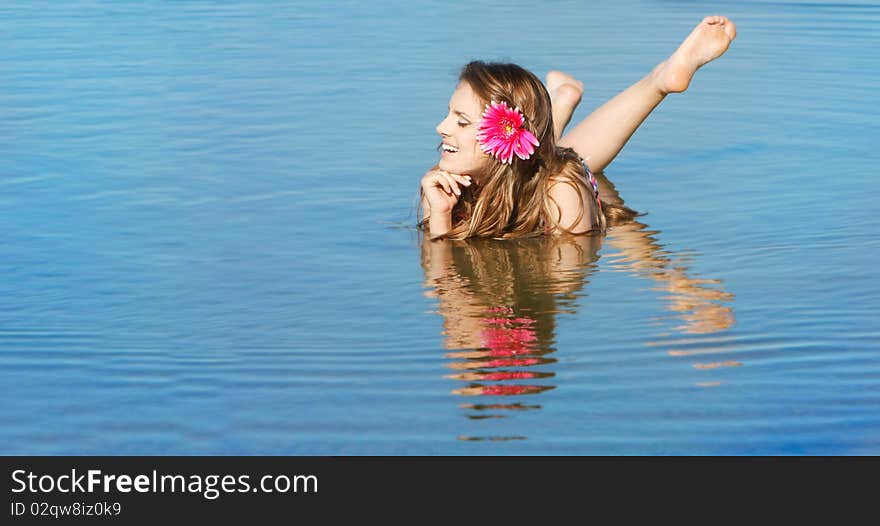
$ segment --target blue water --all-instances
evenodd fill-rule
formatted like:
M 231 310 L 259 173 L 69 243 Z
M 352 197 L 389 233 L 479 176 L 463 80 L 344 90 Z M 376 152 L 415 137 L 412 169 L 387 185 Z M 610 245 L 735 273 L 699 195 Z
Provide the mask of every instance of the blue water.
M 0 7 L 0 264 L 0 454 L 880 454 L 880 309 L 878 183 L 880 4 L 857 2 L 545 2 L 427 2 L 7 2 Z M 726 55 L 699 71 L 687 93 L 666 98 L 605 173 L 622 197 L 645 217 L 600 239 L 422 245 L 414 226 L 419 179 L 437 159 L 435 125 L 442 119 L 460 67 L 473 58 L 512 60 L 541 75 L 560 68 L 583 80 L 586 91 L 575 121 L 644 75 L 670 54 L 704 15 L 723 13 L 738 23 L 738 37 Z

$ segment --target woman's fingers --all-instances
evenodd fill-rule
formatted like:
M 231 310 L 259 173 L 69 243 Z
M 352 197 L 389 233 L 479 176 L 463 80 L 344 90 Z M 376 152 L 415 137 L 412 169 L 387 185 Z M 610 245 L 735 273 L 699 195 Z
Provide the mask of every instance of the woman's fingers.
M 449 194 L 455 193 L 454 192 L 455 187 L 454 182 L 449 176 L 444 173 L 441 173 L 438 179 L 441 181 L 441 184 L 446 192 Z
M 446 172 L 441 172 L 447 179 L 451 187 L 457 195 L 461 195 L 461 191 L 459 185 L 469 186 L 471 183 L 470 177 L 468 176 Z
M 441 170 L 435 170 L 429 174 L 425 181 L 431 181 L 429 184 L 438 186 L 449 196 L 455 195 L 460 197 L 461 193 L 460 186 L 470 186 L 472 183 L 470 176 L 455 174 Z
M 463 183 L 465 183 L 470 184 L 471 180 L 471 177 L 467 175 L 457 174 L 449 172 L 441 171 L 440 172 L 449 176 Z
M 460 195 L 461 192 L 458 185 L 458 182 L 452 174 L 445 173 L 445 177 L 447 178 L 449 188 L 457 195 Z
M 457 179 L 460 183 L 466 186 L 470 186 L 471 182 L 470 176 L 454 174 L 449 174 L 451 175 Z
M 441 171 L 436 171 L 433 178 L 435 184 L 440 187 L 448 194 L 454 194 L 455 181 L 448 173 Z
M 428 183 L 430 187 L 439 186 L 443 190 L 448 192 L 446 185 L 446 181 L 441 172 L 437 171 L 432 171 L 429 175 Z

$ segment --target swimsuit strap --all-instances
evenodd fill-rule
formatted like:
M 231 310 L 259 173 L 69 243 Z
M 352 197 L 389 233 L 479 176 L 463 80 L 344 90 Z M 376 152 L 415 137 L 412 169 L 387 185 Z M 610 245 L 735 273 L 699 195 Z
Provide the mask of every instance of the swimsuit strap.
M 602 209 L 602 204 L 601 200 L 599 196 L 599 190 L 597 181 L 587 165 L 583 160 L 582 164 L 588 177 L 589 182 L 592 186 L 597 203 L 600 210 Z

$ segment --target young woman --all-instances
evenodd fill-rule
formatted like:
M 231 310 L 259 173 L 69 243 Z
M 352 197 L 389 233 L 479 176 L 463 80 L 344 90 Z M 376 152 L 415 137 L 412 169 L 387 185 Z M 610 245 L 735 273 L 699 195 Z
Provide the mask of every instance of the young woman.
M 429 233 L 431 239 L 462 239 L 474 237 L 510 238 L 551 234 L 578 234 L 604 232 L 607 226 L 633 218 L 636 213 L 620 204 L 601 202 L 598 185 L 591 171 L 600 172 L 613 160 L 639 126 L 667 94 L 685 91 L 697 69 L 723 54 L 737 34 L 734 23 L 723 16 L 705 17 L 670 57 L 656 66 L 648 75 L 597 109 L 567 134 L 560 137 L 582 95 L 581 83 L 558 71 L 548 74 L 546 88 L 534 74 L 514 64 L 471 62 L 464 67 L 449 104 L 449 112 L 436 128 L 442 139 L 440 162 L 421 178 L 419 227 Z

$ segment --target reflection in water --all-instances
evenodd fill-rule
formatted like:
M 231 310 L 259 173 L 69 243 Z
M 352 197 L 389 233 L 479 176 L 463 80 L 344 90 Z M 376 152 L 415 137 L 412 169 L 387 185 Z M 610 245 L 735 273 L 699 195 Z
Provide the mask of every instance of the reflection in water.
M 647 343 L 653 346 L 686 345 L 706 345 L 705 335 L 723 331 L 734 325 L 735 319 L 731 304 L 734 295 L 724 290 L 719 280 L 697 278 L 690 275 L 688 254 L 676 254 L 665 250 L 657 238 L 660 232 L 651 230 L 644 223 L 634 221 L 627 224 L 616 226 L 608 233 L 605 243 L 615 251 L 604 256 L 609 262 L 608 267 L 646 277 L 656 282 L 655 290 L 666 292 L 664 299 L 668 302 L 666 309 L 674 313 L 673 317 L 680 322 L 672 330 L 687 335 L 700 335 L 671 342 L 657 341 Z M 601 197 L 608 202 L 623 203 L 614 186 L 602 173 L 599 179 Z M 727 360 L 705 363 L 701 362 L 693 363 L 694 368 L 702 370 L 741 366 L 742 362 Z M 707 354 L 714 352 L 729 352 L 729 348 L 713 349 L 685 350 L 672 349 L 666 352 L 671 356 L 683 356 Z M 699 387 L 719 386 L 719 381 L 696 382 Z
M 675 317 L 684 323 L 673 328 L 678 332 L 694 334 L 714 333 L 729 328 L 734 322 L 732 308 L 725 303 L 733 300 L 733 295 L 721 289 L 720 280 L 696 279 L 688 275 L 688 257 L 681 255 L 675 255 L 662 249 L 656 239 L 657 231 L 648 230 L 645 224 L 635 221 L 615 228 L 607 235 L 606 244 L 618 251 L 605 256 L 611 263 L 610 268 L 632 272 L 657 282 L 656 290 L 669 293 L 665 298 L 668 302 L 667 309 L 675 313 Z
M 554 332 L 557 313 L 574 313 L 577 297 L 595 268 L 603 241 L 612 248 L 610 267 L 649 278 L 657 283 L 657 289 L 667 292 L 668 309 L 683 323 L 674 328 L 681 333 L 702 335 L 723 330 L 733 325 L 732 295 L 724 291 L 717 280 L 698 279 L 690 276 L 686 257 L 667 252 L 644 223 L 633 222 L 613 228 L 606 238 L 591 236 L 567 236 L 504 240 L 483 239 L 426 241 L 422 235 L 422 263 L 426 278 L 426 295 L 438 300 L 438 312 L 443 318 L 444 347 L 449 350 L 447 366 L 457 372 L 446 377 L 461 383 L 452 394 L 469 397 L 482 396 L 509 397 L 532 396 L 554 388 Z M 504 419 L 508 414 L 540 409 L 542 405 L 497 399 L 498 403 L 461 405 L 470 420 Z M 603 200 L 622 202 L 610 182 L 600 174 L 600 190 Z M 517 436 L 462 436 L 461 440 L 521 440 L 527 437 Z M 708 369 L 741 364 L 731 361 L 693 365 L 697 368 Z M 719 384 L 708 380 L 697 384 L 706 387 Z
M 451 392 L 464 397 L 495 396 L 498 403 L 467 403 L 461 405 L 470 420 L 504 419 L 507 415 L 541 409 L 541 404 L 528 404 L 516 399 L 509 402 L 500 397 L 530 397 L 554 388 L 554 334 L 557 314 L 563 312 L 573 313 L 577 291 L 582 289 L 594 267 L 601 238 L 585 236 L 553 238 L 549 237 L 512 240 L 473 239 L 464 241 L 422 241 L 422 260 L 426 275 L 427 295 L 438 299 L 438 311 L 443 318 L 444 347 L 449 350 L 447 366 L 456 372 L 446 376 L 461 383 Z M 460 440 L 524 440 L 524 435 L 506 436 L 461 436 Z
M 462 358 L 468 361 L 450 363 L 450 368 L 475 371 L 448 376 L 454 379 L 470 382 L 469 386 L 453 391 L 457 395 L 513 395 L 534 394 L 554 388 L 550 385 L 518 384 L 488 384 L 484 382 L 499 382 L 513 380 L 539 379 L 552 377 L 553 373 L 514 369 L 552 363 L 556 360 L 542 357 L 545 353 L 538 345 L 538 340 L 535 329 L 535 320 L 528 317 L 508 317 L 515 315 L 511 307 L 492 307 L 486 310 L 489 316 L 480 320 L 486 326 L 481 329 L 480 338 L 483 350 L 461 353 L 451 353 L 446 356 L 452 358 Z

